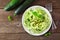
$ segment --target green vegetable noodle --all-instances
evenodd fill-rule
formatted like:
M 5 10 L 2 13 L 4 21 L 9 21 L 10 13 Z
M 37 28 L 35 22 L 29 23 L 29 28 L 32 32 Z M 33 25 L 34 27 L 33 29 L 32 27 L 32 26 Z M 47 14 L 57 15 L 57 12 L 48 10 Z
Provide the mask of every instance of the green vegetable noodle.
M 50 20 L 49 16 L 45 11 L 40 8 L 33 8 L 35 9 L 30 9 L 26 11 L 25 10 L 24 19 L 24 23 L 23 23 L 26 28 L 31 32 L 35 34 L 41 33 L 42 32 L 49 27 L 51 21 Z

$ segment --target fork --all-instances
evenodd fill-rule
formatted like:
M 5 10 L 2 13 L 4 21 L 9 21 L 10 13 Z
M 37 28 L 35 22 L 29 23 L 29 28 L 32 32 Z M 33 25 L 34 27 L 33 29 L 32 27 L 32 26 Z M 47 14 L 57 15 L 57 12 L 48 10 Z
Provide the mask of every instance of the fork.
M 45 9 L 46 7 L 50 13 L 54 10 L 52 8 L 52 3 L 47 3 L 49 4 L 45 5 Z M 52 30 L 57 29 L 57 27 L 53 19 L 52 20 Z

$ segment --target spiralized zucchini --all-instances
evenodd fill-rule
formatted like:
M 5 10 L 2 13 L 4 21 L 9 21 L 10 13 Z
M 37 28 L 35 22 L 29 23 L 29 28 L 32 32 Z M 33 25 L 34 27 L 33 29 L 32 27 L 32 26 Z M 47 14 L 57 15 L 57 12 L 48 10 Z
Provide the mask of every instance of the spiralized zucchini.
M 50 25 L 50 20 L 48 14 L 45 11 L 39 8 L 31 9 L 26 11 L 24 15 L 24 24 L 25 26 L 30 32 L 37 34 L 37 33 L 43 32 Z M 36 15 L 35 14 L 33 14 L 33 11 L 35 11 L 37 13 Z M 37 16 L 40 16 L 40 17 L 37 17 Z M 44 18 L 42 18 L 43 16 Z M 36 15 L 38 15 L 36 16 Z

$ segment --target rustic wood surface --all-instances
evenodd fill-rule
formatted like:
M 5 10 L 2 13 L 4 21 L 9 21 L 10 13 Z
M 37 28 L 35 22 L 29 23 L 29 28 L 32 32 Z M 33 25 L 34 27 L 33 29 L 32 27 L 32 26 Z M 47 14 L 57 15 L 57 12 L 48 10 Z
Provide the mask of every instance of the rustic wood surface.
M 52 16 L 57 26 L 57 29 L 53 30 L 50 29 L 51 33 L 52 32 L 51 36 L 47 37 L 42 36 L 36 37 L 30 35 L 25 32 L 22 26 L 21 21 L 22 16 L 23 12 L 18 16 L 15 17 L 13 15 L 14 11 L 14 10 L 7 12 L 8 11 L 4 11 L 3 7 L 4 9 L 4 6 L 11 0 L 0 0 L 0 40 L 60 40 L 60 0 L 37 0 L 30 5 L 30 6 L 35 5 L 39 5 L 43 6 L 49 3 L 52 3 L 53 5 L 53 9 Z M 8 14 L 9 15 L 13 16 L 14 19 L 12 22 L 9 22 L 7 18 Z

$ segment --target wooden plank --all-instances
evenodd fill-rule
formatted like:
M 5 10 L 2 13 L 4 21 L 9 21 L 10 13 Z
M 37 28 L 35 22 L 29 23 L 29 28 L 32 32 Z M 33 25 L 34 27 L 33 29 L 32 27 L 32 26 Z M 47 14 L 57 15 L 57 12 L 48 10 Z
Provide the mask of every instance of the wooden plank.
M 55 8 L 59 9 L 60 7 L 60 0 L 51 0 L 52 4 L 53 4 L 53 8 Z
M 43 40 L 60 40 L 60 33 L 53 33 L 51 36 L 43 38 Z
M 16 33 L 25 32 L 22 27 L 21 21 L 22 15 L 22 14 L 16 17 L 13 16 L 13 12 L 12 11 L 8 12 L 4 11 L 5 10 L 0 9 L 0 33 Z M 13 19 L 10 23 L 7 18 L 10 14 L 12 16 L 14 20 Z
M 22 33 L 20 34 L 0 34 L 0 39 L 7 40 L 59 40 L 60 38 L 60 33 L 52 33 L 49 37 L 41 36 L 35 37 L 30 35 L 26 33 Z
M 48 37 L 41 36 L 37 37 L 32 36 L 26 33 L 23 28 L 21 22 L 22 14 L 24 13 L 22 13 L 18 16 L 14 17 L 13 15 L 14 11 L 11 11 L 7 12 L 2 9 L 0 9 L 0 40 L 60 40 L 60 17 L 59 19 L 60 15 L 60 0 L 38 0 L 37 2 L 37 0 L 30 5 L 42 5 L 43 6 L 47 4 L 48 3 L 53 3 L 53 10 L 52 15 L 55 22 L 57 26 L 57 29 L 55 30 L 51 30 L 53 29 L 49 30 L 52 32 L 52 35 Z M 0 8 L 4 8 L 4 6 L 11 0 L 0 0 Z M 9 14 L 10 15 L 12 16 L 14 20 L 11 22 L 9 22 L 7 18 Z
M 9 39 L 11 40 L 12 38 L 13 40 L 38 40 L 41 39 L 42 40 L 42 37 L 33 37 L 33 36 L 28 35 L 26 32 L 25 34 L 5 34 L 6 35 L 5 38 L 3 38 L 3 39 L 6 39 L 9 40 Z M 1 39 L 2 39 L 2 38 Z
M 4 8 L 6 5 L 10 0 L 0 0 L 0 8 Z
M 37 2 L 37 0 L 30 5 L 42 5 L 43 6 L 49 3 L 52 3 L 53 4 L 53 8 L 60 8 L 60 0 L 48 0 L 50 1 L 46 0 L 38 0 Z M 10 0 L 0 0 L 0 8 L 4 8 L 4 6 L 8 3 L 9 3 Z
M 54 20 L 57 27 L 57 29 L 52 32 L 60 32 L 59 29 L 60 31 L 60 9 L 53 9 L 52 16 Z

